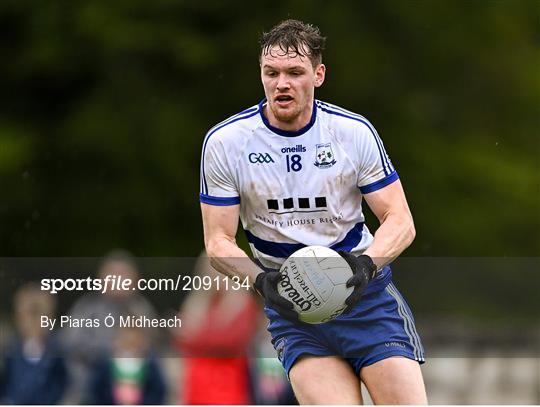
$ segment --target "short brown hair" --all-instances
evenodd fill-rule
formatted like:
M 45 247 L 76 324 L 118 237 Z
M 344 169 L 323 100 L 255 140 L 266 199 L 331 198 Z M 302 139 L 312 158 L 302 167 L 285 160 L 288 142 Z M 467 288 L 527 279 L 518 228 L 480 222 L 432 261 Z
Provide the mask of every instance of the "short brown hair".
M 291 53 L 302 56 L 307 56 L 310 60 L 314 68 L 322 62 L 322 53 L 326 39 L 322 36 L 318 27 L 296 20 L 288 19 L 273 27 L 269 32 L 263 33 L 260 39 L 261 50 L 260 57 L 269 53 L 272 47 L 277 46 L 285 53 Z

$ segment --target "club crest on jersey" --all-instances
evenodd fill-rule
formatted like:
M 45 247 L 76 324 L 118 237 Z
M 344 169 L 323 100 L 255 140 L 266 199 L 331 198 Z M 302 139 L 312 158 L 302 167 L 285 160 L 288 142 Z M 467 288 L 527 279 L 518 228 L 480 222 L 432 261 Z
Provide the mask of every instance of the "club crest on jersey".
M 277 354 L 278 359 L 281 363 L 283 360 L 283 355 L 285 348 L 286 342 L 286 338 L 281 338 L 276 342 L 274 346 Z
M 319 168 L 328 168 L 332 166 L 336 163 L 335 157 L 332 148 L 331 143 L 324 144 L 316 144 L 316 159 L 314 165 Z

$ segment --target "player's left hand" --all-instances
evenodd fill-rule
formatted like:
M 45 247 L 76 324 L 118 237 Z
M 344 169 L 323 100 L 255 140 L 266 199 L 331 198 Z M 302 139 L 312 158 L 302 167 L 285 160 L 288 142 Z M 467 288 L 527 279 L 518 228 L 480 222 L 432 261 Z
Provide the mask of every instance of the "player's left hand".
M 347 287 L 354 287 L 353 291 L 345 301 L 347 307 L 344 311 L 344 313 L 349 313 L 360 300 L 365 289 L 372 278 L 374 278 L 377 272 L 377 268 L 370 256 L 366 255 L 355 256 L 348 252 L 342 251 L 337 252 L 344 258 L 352 269 L 353 275 L 346 283 Z

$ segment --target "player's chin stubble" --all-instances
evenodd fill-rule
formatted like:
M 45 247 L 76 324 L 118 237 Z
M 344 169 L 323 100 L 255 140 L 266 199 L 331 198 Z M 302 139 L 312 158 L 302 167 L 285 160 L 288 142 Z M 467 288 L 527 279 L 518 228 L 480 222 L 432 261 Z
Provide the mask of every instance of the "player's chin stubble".
M 297 119 L 299 116 L 301 112 L 301 108 L 299 107 L 294 108 L 290 109 L 281 109 L 274 105 L 272 107 L 271 105 L 272 112 L 275 118 L 279 121 L 283 122 L 290 123 Z

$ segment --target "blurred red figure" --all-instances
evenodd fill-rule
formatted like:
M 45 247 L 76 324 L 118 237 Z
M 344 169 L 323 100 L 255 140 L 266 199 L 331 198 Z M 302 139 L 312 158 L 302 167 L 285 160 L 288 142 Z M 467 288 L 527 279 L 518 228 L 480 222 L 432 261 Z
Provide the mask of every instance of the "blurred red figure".
M 179 396 L 180 401 L 185 404 L 253 404 L 249 376 L 249 361 L 248 357 L 262 314 L 259 306 L 248 290 L 242 288 L 239 290 L 225 289 L 222 283 L 218 290 L 216 284 L 212 284 L 211 290 L 194 290 L 183 304 L 180 313 L 182 320 L 182 327 L 177 330 L 177 345 L 184 355 L 184 367 L 183 378 L 180 388 L 183 394 Z M 203 253 L 196 264 L 195 275 L 224 278 L 211 267 L 207 257 Z

